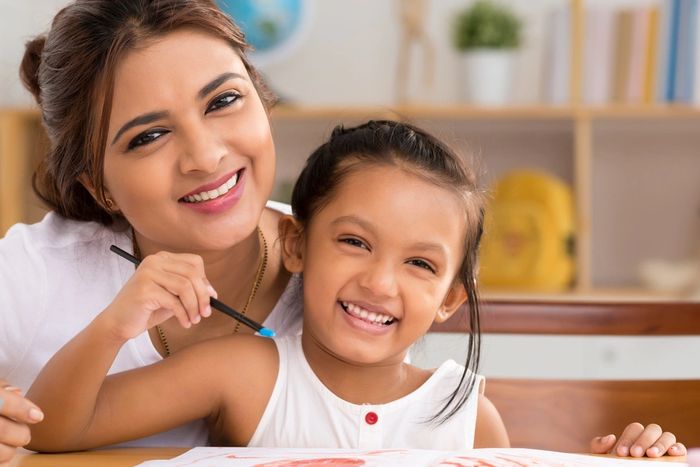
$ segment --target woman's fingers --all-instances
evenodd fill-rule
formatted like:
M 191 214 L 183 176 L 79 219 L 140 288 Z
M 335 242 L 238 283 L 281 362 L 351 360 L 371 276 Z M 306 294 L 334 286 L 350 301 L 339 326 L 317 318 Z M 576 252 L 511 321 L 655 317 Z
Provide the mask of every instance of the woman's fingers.
M 13 458 L 16 448 L 26 445 L 31 440 L 30 430 L 27 423 L 37 423 L 43 419 L 43 414 L 39 408 L 21 395 L 19 389 L 8 385 L 4 381 L 0 381 L 0 463 L 8 462 Z
M 203 261 L 200 256 L 185 254 L 174 254 L 162 252 L 156 255 L 161 262 L 160 268 L 164 272 L 172 274 L 172 276 L 160 276 L 166 283 L 161 284 L 168 290 L 179 297 L 191 323 L 196 324 L 203 318 L 211 315 L 210 298 L 216 294 L 206 278 Z
M 43 414 L 38 407 L 20 394 L 18 389 L 8 385 L 3 382 L 3 386 L 0 390 L 0 417 L 8 418 L 21 423 L 35 423 L 43 420 Z M 5 442 L 3 437 L 0 442 Z

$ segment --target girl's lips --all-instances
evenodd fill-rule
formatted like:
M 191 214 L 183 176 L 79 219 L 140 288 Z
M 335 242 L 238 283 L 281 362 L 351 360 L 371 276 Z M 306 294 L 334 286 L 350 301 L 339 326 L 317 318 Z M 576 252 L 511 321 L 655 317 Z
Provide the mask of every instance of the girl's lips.
M 338 307 L 342 313 L 346 322 L 352 327 L 354 328 L 373 335 L 383 335 L 391 332 L 393 325 L 397 323 L 398 319 L 394 319 L 386 324 L 382 324 L 366 320 L 353 314 L 346 309 L 341 302 L 336 302 Z

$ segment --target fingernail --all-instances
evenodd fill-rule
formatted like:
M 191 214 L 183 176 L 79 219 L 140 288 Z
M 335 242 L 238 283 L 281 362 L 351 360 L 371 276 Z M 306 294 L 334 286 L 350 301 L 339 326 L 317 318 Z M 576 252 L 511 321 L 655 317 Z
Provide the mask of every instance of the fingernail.
M 659 449 L 655 446 L 648 449 L 647 454 L 650 456 L 657 456 L 659 453 Z
M 633 446 L 630 451 L 632 455 L 636 457 L 640 457 L 644 455 L 644 451 L 642 447 L 640 446 Z
M 21 389 L 17 387 L 11 386 L 6 386 L 2 388 L 7 391 L 12 392 L 18 393 L 21 392 Z
M 619 446 L 617 450 L 617 454 L 620 456 L 627 456 L 629 453 L 629 449 L 625 446 Z
M 212 311 L 210 306 L 208 305 L 204 308 L 203 314 L 205 317 L 209 317 L 211 315 Z
M 192 323 L 194 324 L 198 324 L 199 323 L 201 319 L 200 315 L 195 315 L 192 319 Z
M 29 411 L 29 415 L 30 419 L 37 422 L 43 420 L 44 416 L 43 412 L 36 408 L 31 408 Z
M 209 284 L 207 289 L 209 293 L 209 295 L 215 298 L 218 298 L 218 295 L 214 288 L 210 285 Z
M 610 434 L 602 438 L 602 441 L 606 442 L 611 440 L 612 439 L 614 435 Z

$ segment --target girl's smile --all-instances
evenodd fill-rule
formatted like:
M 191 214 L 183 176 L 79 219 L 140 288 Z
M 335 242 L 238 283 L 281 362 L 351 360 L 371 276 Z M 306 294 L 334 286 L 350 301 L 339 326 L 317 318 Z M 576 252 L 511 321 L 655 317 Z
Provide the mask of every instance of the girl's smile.
M 397 323 L 398 319 L 389 314 L 381 307 L 377 307 L 369 305 L 361 305 L 352 302 L 340 301 L 339 303 L 341 308 L 345 314 L 350 325 L 373 334 L 383 334 L 389 332 L 389 327 Z

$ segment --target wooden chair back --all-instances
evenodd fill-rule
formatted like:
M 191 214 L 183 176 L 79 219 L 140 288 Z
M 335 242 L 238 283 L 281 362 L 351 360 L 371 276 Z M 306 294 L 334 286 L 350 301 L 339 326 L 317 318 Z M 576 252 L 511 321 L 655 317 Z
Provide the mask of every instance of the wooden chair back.
M 499 410 L 508 431 L 512 446 L 572 452 L 589 452 L 589 441 L 595 436 L 613 433 L 619 435 L 627 424 L 637 421 L 643 424 L 656 423 L 675 434 L 687 446 L 700 446 L 700 372 L 696 378 L 687 380 L 652 380 L 636 381 L 521 379 L 487 378 L 486 394 Z M 545 301 L 541 302 L 490 301 L 482 304 L 482 332 L 512 334 L 644 336 L 700 335 L 700 303 L 671 303 L 563 302 Z M 433 327 L 433 332 L 464 332 L 464 321 L 456 317 L 445 323 Z M 689 366 L 700 368 L 700 356 L 684 355 L 677 358 L 687 361 Z

